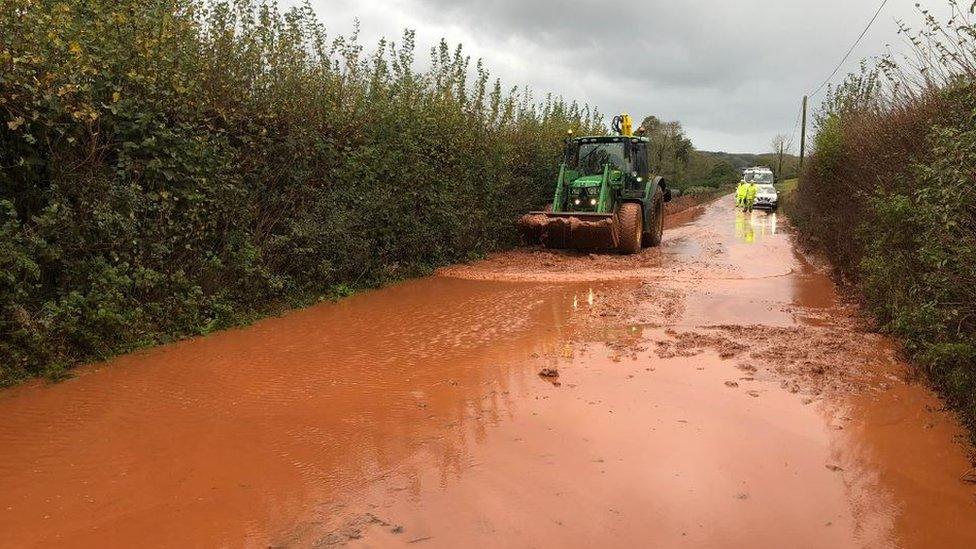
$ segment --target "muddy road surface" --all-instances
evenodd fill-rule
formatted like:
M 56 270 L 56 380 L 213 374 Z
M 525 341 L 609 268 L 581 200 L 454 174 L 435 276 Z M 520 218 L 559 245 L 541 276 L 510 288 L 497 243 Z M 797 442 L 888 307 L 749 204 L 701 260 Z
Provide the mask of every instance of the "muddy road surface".
M 266 320 L 249 327 L 157 348 L 82 368 L 74 379 L 58 384 L 35 383 L 0 392 L 0 547 L 465 547 L 976 547 L 976 485 L 964 482 L 971 465 L 966 435 L 936 397 L 915 381 L 892 342 L 871 331 L 818 267 L 794 249 L 782 216 L 735 212 L 729 197 L 671 218 L 663 246 L 634 256 L 593 255 L 525 249 L 442 270 L 437 275 Z

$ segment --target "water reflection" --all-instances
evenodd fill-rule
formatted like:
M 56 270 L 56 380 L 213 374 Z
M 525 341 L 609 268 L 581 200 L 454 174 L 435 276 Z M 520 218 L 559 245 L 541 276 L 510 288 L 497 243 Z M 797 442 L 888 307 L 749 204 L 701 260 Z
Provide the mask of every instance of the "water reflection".
M 755 233 L 751 218 L 751 212 L 744 212 L 740 210 L 735 210 L 735 234 L 737 239 L 746 243 L 751 244 L 755 242 Z
M 746 212 L 739 210 L 735 210 L 735 235 L 737 239 L 748 244 L 752 244 L 763 237 L 777 235 L 778 221 L 776 212 L 765 212 L 754 210 L 751 212 Z
M 593 306 L 595 301 L 596 295 L 593 288 L 589 287 L 586 292 L 586 304 L 591 307 Z M 579 293 L 574 293 L 573 298 L 573 302 L 572 307 L 574 310 L 578 310 L 580 306 L 580 300 Z

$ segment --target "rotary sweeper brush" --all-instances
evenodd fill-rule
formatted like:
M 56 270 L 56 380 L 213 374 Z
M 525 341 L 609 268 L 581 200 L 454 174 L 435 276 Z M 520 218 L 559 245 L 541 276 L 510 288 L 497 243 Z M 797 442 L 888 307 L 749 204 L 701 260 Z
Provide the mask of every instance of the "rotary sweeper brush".
M 637 253 L 641 248 L 660 244 L 663 232 L 664 204 L 671 199 L 671 193 L 662 177 L 655 177 L 649 173 L 648 140 L 640 129 L 634 136 L 631 117 L 625 114 L 613 119 L 614 136 L 569 137 L 566 142 L 564 162 L 560 166 L 553 202 L 543 211 L 533 211 L 522 217 L 518 224 L 524 243 L 533 244 L 540 243 L 549 248 L 572 248 L 590 250 L 616 250 L 628 254 Z

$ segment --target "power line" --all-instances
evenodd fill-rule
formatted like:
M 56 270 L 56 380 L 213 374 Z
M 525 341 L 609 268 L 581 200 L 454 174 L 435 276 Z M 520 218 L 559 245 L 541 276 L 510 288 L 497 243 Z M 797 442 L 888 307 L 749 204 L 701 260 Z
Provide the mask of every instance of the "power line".
M 888 1 L 889 0 L 883 0 L 874 15 L 859 36 L 827 79 L 813 92 L 808 95 L 812 97 L 819 93 L 830 81 L 837 73 L 866 34 L 877 18 Z

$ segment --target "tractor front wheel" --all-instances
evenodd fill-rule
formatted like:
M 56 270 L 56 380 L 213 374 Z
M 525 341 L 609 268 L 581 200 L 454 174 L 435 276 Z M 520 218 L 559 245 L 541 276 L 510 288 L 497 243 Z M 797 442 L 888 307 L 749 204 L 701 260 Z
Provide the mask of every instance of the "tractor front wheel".
M 641 205 L 634 203 L 623 203 L 619 208 L 617 216 L 619 240 L 619 250 L 625 254 L 632 254 L 640 252 L 643 229 L 643 219 Z

